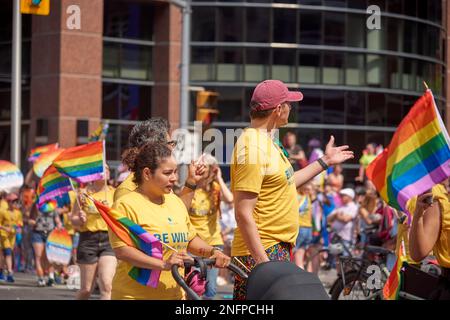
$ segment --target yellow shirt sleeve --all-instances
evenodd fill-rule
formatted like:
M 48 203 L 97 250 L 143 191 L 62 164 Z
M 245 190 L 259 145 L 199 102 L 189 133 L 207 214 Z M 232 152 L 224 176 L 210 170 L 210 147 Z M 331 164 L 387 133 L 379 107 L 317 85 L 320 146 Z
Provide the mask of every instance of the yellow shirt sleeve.
M 134 178 L 134 173 L 130 173 L 126 179 L 118 186 L 114 193 L 114 201 L 117 201 L 122 197 L 127 194 L 136 190 L 137 189 L 137 185 L 133 182 Z
M 123 247 L 128 245 L 120 239 L 108 226 L 108 231 L 110 243 L 113 249 Z M 117 202 L 115 202 L 112 208 L 128 216 L 128 211 L 123 203 Z
M 261 149 L 253 145 L 248 145 L 241 149 L 236 156 L 234 167 L 233 181 L 232 184 L 233 191 L 246 191 L 258 194 L 260 193 L 267 161 L 267 156 Z

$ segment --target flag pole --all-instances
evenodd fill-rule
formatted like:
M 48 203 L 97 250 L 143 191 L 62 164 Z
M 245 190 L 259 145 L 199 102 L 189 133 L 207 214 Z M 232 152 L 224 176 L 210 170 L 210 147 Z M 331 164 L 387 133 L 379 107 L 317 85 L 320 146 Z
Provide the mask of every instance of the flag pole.
M 72 179 L 70 178 L 68 178 L 71 186 L 76 195 L 76 200 L 80 210 L 82 210 L 82 208 L 79 201 L 79 194 L 73 183 Z
M 108 202 L 107 192 L 108 190 L 107 180 L 106 171 L 106 154 L 105 139 L 102 140 L 103 144 L 103 173 L 105 185 L 105 201 Z
M 423 84 L 425 88 L 425 90 L 429 90 L 429 88 L 426 82 L 424 81 L 423 80 Z

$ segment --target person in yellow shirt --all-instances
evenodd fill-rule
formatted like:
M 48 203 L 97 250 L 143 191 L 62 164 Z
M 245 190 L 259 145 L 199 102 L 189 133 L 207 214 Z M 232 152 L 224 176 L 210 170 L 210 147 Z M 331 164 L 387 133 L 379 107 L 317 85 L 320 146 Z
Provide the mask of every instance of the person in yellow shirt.
M 415 261 L 421 261 L 429 255 L 432 250 L 442 270 L 440 278 L 440 284 L 429 298 L 440 300 L 450 300 L 450 203 L 448 187 L 448 180 L 442 184 L 438 184 L 433 187 L 431 191 L 411 199 L 408 204 L 409 209 L 415 209 L 409 212 L 414 212 L 409 237 L 409 250 L 411 258 Z M 431 204 L 427 201 L 431 196 L 432 198 Z
M 306 252 L 311 244 L 313 239 L 312 230 L 312 206 L 311 195 L 313 191 L 313 183 L 306 183 L 297 189 L 298 191 L 297 199 L 299 204 L 298 214 L 299 226 L 299 230 L 295 246 L 295 262 L 297 266 L 303 269 L 304 267 L 304 261 Z
M 15 244 L 16 238 L 16 230 L 23 225 L 18 196 L 14 193 L 10 193 L 6 198 L 8 205 L 8 209 L 6 210 L 2 209 L 0 212 L 0 238 L 1 246 L 3 253 L 4 257 L 3 268 L 7 271 L 6 281 L 12 283 L 15 281 L 13 275 L 13 252 Z
M 108 229 L 106 224 L 92 201 L 88 198 L 80 194 L 79 201 L 81 208 L 75 203 L 72 215 L 72 223 L 80 232 L 80 237 L 77 252 L 77 263 L 80 267 L 80 276 L 81 280 L 80 289 L 77 294 L 76 299 L 81 300 L 88 300 L 95 285 L 96 277 L 98 275 L 98 281 L 100 292 L 100 299 L 105 300 L 110 300 L 112 282 L 117 264 L 117 260 L 109 242 Z M 114 193 L 115 189 L 109 186 L 105 186 L 105 180 L 99 180 L 87 185 L 85 192 L 92 197 L 108 206 L 112 206 Z M 109 180 L 109 170 L 107 167 L 106 174 Z
M 123 162 L 129 169 L 132 164 L 126 162 L 128 153 L 133 153 L 137 149 L 148 143 L 162 143 L 167 145 L 172 151 L 176 146 L 177 142 L 170 137 L 170 125 L 167 120 L 159 117 L 155 117 L 139 123 L 134 126 L 129 137 L 129 144 L 130 148 L 125 151 L 122 156 Z M 202 176 L 205 170 L 205 166 L 201 163 L 195 165 L 193 161 L 188 167 L 188 177 L 184 186 L 180 193 L 180 197 L 185 204 L 186 208 L 190 207 L 197 183 L 200 182 Z M 116 201 L 128 193 L 135 191 L 137 187 L 136 183 L 134 183 L 134 174 L 130 173 L 127 177 L 117 188 L 114 194 L 114 201 Z
M 266 80 L 256 85 L 250 104 L 250 127 L 245 129 L 234 146 L 231 167 L 231 188 L 234 197 L 237 226 L 232 247 L 232 255 L 252 269 L 255 265 L 272 260 L 291 260 L 291 250 L 295 243 L 298 233 L 298 204 L 296 200 L 296 188 L 312 179 L 331 165 L 339 164 L 353 157 L 353 152 L 347 150 L 349 146 L 334 147 L 334 137 L 331 138 L 326 148 L 324 156 L 314 161 L 306 167 L 295 172 L 289 161 L 289 155 L 278 140 L 273 137 L 277 129 L 288 124 L 288 119 L 291 108 L 291 102 L 302 101 L 303 95 L 299 92 L 289 91 L 286 85 L 278 80 Z M 236 275 L 234 289 L 234 299 L 246 299 L 245 280 Z
M 233 202 L 233 196 L 223 180 L 221 172 L 216 159 L 211 154 L 204 154 L 200 159 L 206 166 L 206 170 L 203 176 L 202 182 L 197 185 L 191 205 L 189 209 L 190 220 L 196 231 L 198 236 L 208 244 L 223 250 L 223 241 L 221 233 L 220 220 L 221 213 L 220 206 L 222 199 L 227 203 Z M 216 295 L 216 285 L 218 274 L 218 269 L 212 268 L 207 271 L 207 282 L 206 290 L 204 294 L 204 298 L 211 299 Z
M 225 267 L 229 265 L 230 259 L 220 251 L 204 242 L 197 234 L 190 221 L 188 212 L 182 200 L 171 191 L 177 179 L 177 165 L 170 149 L 166 144 L 148 144 L 128 155 L 127 163 L 133 164 L 129 166 L 134 174 L 134 182 L 139 186 L 136 190 L 122 197 L 114 203 L 113 208 L 120 212 L 164 243 L 178 251 L 175 252 L 163 245 L 163 260 L 148 256 L 137 248 L 128 246 L 109 229 L 110 242 L 119 261 L 112 285 L 112 299 L 117 299 L 178 300 L 183 298 L 184 294 L 171 275 L 171 265 L 183 266 L 184 261 L 193 259 L 187 255 L 186 251 L 198 256 L 209 257 L 216 259 L 216 267 Z M 131 278 L 128 273 L 132 266 L 153 270 L 162 270 L 157 288 L 143 286 Z
M 377 157 L 376 150 L 376 144 L 372 143 L 368 143 L 370 144 L 367 144 L 366 148 L 363 152 L 363 154 L 360 159 L 359 162 L 360 166 L 358 175 L 355 179 L 355 181 L 363 182 L 367 180 L 367 178 L 365 174 L 366 169 L 373 160 Z

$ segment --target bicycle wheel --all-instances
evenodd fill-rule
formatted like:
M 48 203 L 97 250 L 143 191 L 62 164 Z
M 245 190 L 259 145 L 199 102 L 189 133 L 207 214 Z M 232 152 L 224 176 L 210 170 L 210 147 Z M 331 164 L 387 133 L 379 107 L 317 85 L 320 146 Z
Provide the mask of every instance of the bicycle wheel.
M 345 289 L 344 286 L 344 281 L 342 277 L 338 278 L 333 285 L 330 293 L 331 297 L 331 300 L 368 300 L 370 296 L 374 299 L 377 298 L 373 296 L 378 290 L 370 290 L 367 286 L 367 277 L 363 274 L 358 275 L 357 271 L 353 270 L 345 273 Z

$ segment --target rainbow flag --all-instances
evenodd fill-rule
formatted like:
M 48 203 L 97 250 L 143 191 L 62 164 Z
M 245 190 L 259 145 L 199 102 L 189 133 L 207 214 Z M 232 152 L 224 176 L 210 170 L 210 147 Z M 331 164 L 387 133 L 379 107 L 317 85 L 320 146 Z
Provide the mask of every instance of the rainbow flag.
M 54 167 L 63 175 L 72 179 L 80 183 L 85 183 L 102 179 L 104 171 L 104 141 L 100 141 L 65 149 L 53 162 Z
M 419 98 L 398 127 L 389 145 L 366 169 L 367 176 L 373 183 L 383 199 L 391 206 L 408 214 L 409 222 L 411 221 L 411 216 L 406 207 L 408 200 L 427 191 L 450 176 L 450 139 L 435 103 L 431 90 L 427 90 L 423 96 Z
M 107 123 L 103 123 L 89 136 L 88 140 L 89 142 L 93 142 L 105 139 L 109 129 L 109 124 Z
M 21 188 L 24 182 L 24 178 L 22 173 L 18 167 L 14 164 L 8 161 L 0 160 L 0 191 L 10 192 L 16 189 Z
M 65 149 L 57 149 L 42 154 L 34 161 L 33 166 L 33 170 L 36 175 L 40 178 L 41 178 L 47 168 L 52 164 L 53 160 L 57 158 L 64 150 Z
M 137 248 L 150 256 L 161 260 L 163 251 L 161 242 L 157 238 L 146 231 L 139 225 L 135 223 L 117 211 L 106 206 L 94 199 L 91 199 L 94 203 L 100 214 L 110 229 L 124 242 L 129 246 Z M 130 277 L 137 281 L 138 283 L 155 288 L 158 286 L 161 271 L 157 270 L 141 269 L 134 266 L 129 273 Z
M 47 152 L 55 150 L 59 148 L 59 144 L 57 143 L 53 143 L 55 144 L 52 144 L 41 146 L 35 148 L 30 151 L 28 160 L 29 162 L 33 162 L 37 160 L 43 153 L 47 153 Z
M 397 259 L 391 272 L 383 288 L 383 298 L 386 300 L 397 300 L 399 293 L 401 289 L 403 278 L 402 269 L 403 265 L 407 260 L 404 253 L 403 245 L 400 245 L 399 251 L 397 257 Z
M 38 189 L 37 187 L 38 204 L 41 205 L 47 201 L 52 200 L 57 196 L 63 195 L 72 189 L 70 182 L 67 178 L 62 176 L 54 166 L 52 165 L 44 172 L 43 176 L 39 182 Z
M 45 213 L 49 213 L 55 211 L 58 206 L 56 200 L 50 200 L 50 201 L 42 203 L 43 204 L 38 204 L 38 207 L 39 211 Z

